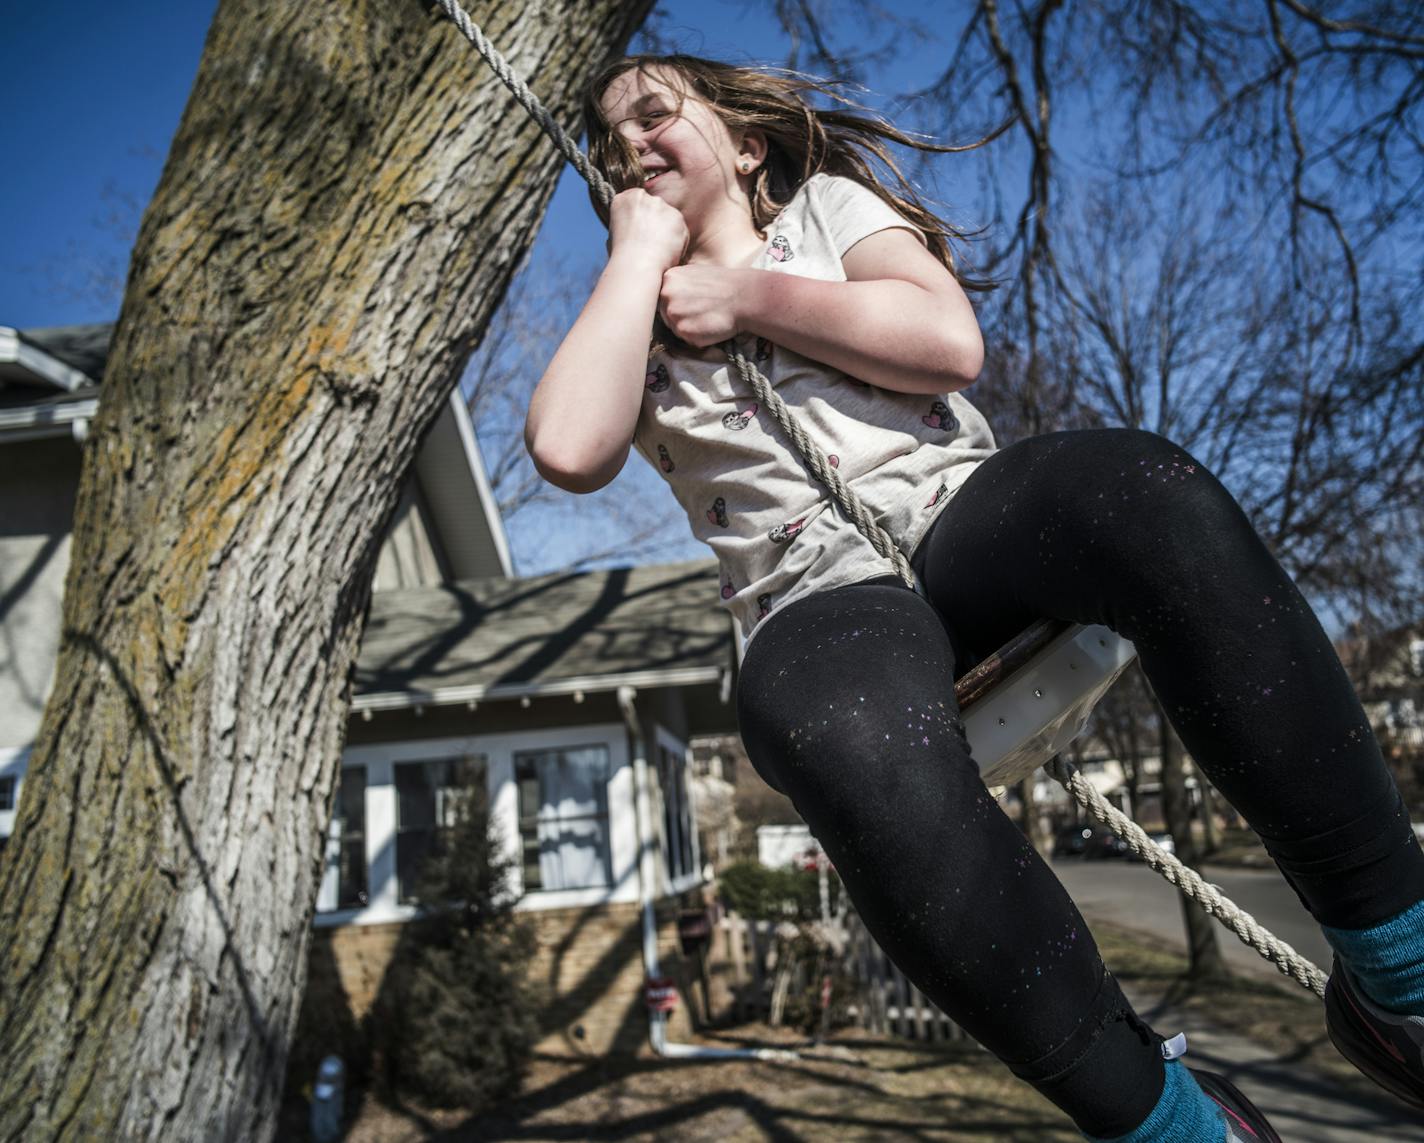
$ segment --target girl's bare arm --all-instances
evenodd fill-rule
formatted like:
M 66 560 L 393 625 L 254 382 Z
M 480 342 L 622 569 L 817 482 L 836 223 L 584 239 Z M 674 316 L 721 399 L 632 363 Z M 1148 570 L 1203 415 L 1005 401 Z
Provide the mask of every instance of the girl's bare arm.
M 556 486 L 575 493 L 593 492 L 613 479 L 626 461 L 642 400 L 648 349 L 663 271 L 680 258 L 687 232 L 678 213 L 637 188 L 616 196 L 612 208 L 612 234 L 610 259 L 575 323 L 563 341 L 535 389 L 526 418 L 525 444 L 540 475 Z
M 846 282 L 825 281 L 769 271 L 679 267 L 664 276 L 663 311 L 674 333 L 698 346 L 729 335 L 729 327 L 755 334 L 874 385 L 901 392 L 930 394 L 961 390 L 974 382 L 983 364 L 983 342 L 973 309 L 958 282 L 907 230 L 896 228 L 873 233 L 852 247 L 842 258 Z

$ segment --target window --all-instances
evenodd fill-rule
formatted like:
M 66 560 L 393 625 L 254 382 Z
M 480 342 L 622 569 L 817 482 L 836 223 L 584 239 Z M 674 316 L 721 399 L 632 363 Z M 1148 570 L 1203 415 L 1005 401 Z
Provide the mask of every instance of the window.
M 600 745 L 559 750 L 516 754 L 515 761 L 525 891 L 602 887 L 609 884 L 607 787 L 609 760 L 607 747 Z
M 658 770 L 663 802 L 664 831 L 663 840 L 664 857 L 670 880 L 678 880 L 695 870 L 692 815 L 687 790 L 684 755 L 659 744 L 659 761 Z
M 326 853 L 327 865 L 318 898 L 318 912 L 338 909 L 363 908 L 368 904 L 368 883 L 365 844 L 365 822 L 366 768 L 361 765 L 341 769 L 332 821 L 329 829 Z
M 412 903 L 417 900 L 416 889 L 424 861 L 436 844 L 441 831 L 453 824 L 457 802 L 472 790 L 483 790 L 486 779 L 486 760 L 481 755 L 398 763 L 394 767 L 397 802 L 396 868 L 399 902 Z
M 15 809 L 15 798 L 16 778 L 12 776 L 0 776 L 0 812 L 9 811 Z

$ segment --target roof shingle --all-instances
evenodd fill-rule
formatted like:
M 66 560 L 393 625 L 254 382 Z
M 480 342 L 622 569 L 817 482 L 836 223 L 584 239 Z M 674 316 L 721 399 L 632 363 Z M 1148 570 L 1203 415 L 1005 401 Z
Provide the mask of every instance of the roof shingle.
M 438 703 L 440 692 L 525 693 L 579 679 L 595 690 L 600 679 L 613 687 L 619 677 L 652 672 L 672 677 L 690 670 L 716 670 L 732 667 L 734 647 L 730 622 L 718 599 L 717 562 L 701 561 L 523 578 L 461 581 L 447 587 L 398 590 L 374 594 L 357 667 L 354 690 L 359 700 L 402 694 Z

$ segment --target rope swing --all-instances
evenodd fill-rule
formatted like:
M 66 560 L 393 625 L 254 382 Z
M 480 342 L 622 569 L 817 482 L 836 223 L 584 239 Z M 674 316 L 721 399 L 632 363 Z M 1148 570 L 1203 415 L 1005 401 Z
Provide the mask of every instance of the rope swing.
M 1033 685 L 1048 653 L 1060 648 L 1077 633 L 1088 632 L 1102 645 L 1118 648 L 1107 660 L 1092 663 L 1097 675 L 1079 684 L 1079 690 L 1041 728 L 1029 734 L 1012 755 L 980 768 L 986 777 L 1006 782 L 1042 766 L 1090 814 L 1125 840 L 1131 851 L 1286 976 L 1323 998 L 1327 975 L 1151 839 L 1132 819 L 1111 805 L 1084 774 L 1058 753 L 1066 743 L 1061 732 L 1066 727 L 1070 739 L 1081 729 L 1092 706 L 1134 655 L 1129 644 L 1105 628 L 1086 628 L 1054 620 L 1040 620 L 996 654 L 956 681 L 955 692 L 967 724 L 972 724 L 971 712 L 1000 690 L 1027 679 Z M 917 593 L 920 589 L 908 560 L 803 429 L 761 372 L 729 340 L 722 345 L 732 366 L 782 428 L 814 476 L 879 555 L 891 562 L 900 578 Z M 613 187 L 595 168 L 455 0 L 435 0 L 607 207 L 614 195 Z M 1033 686 L 1033 694 L 1042 698 L 1043 687 Z M 1082 676 L 1075 661 L 1066 667 Z

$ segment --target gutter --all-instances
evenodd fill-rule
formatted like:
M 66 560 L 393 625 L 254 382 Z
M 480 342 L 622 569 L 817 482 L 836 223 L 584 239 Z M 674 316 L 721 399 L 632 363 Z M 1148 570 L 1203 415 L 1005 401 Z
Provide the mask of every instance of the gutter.
M 0 364 L 14 365 L 58 389 L 71 392 L 93 382 L 87 375 L 37 346 L 25 340 L 17 329 L 0 325 Z
M 89 421 L 96 416 L 99 402 L 97 396 L 39 406 L 21 406 L 16 408 L 0 410 L 0 443 L 11 443 L 28 440 L 70 436 L 80 445 L 86 440 Z
M 711 665 L 701 667 L 667 668 L 633 671 L 612 675 L 591 675 L 559 678 L 548 681 L 517 684 L 471 684 L 424 691 L 410 690 L 370 692 L 354 696 L 350 708 L 353 714 L 368 712 L 541 697 L 571 696 L 578 702 L 588 694 L 627 688 L 636 694 L 636 686 L 674 687 L 718 683 L 723 696 L 730 696 L 731 672 L 729 667 Z
M 646 743 L 634 703 L 637 693 L 634 687 L 625 685 L 618 688 L 616 696 L 631 737 L 634 773 L 636 830 L 638 850 L 638 877 L 642 913 L 643 955 L 646 977 L 650 979 L 661 976 L 658 956 L 654 905 L 656 869 L 654 859 Z M 754 1059 L 770 1061 L 799 1060 L 798 1053 L 782 1049 L 764 1048 L 745 1048 L 733 1049 L 669 1042 L 667 1038 L 666 1013 L 649 1009 L 649 1034 L 651 1047 L 660 1057 L 682 1059 Z

